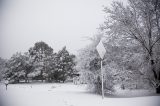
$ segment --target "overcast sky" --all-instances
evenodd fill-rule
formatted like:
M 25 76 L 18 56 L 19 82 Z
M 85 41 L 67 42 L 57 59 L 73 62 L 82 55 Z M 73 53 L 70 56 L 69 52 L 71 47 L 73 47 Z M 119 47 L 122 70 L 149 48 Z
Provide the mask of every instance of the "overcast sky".
M 72 53 L 76 54 L 77 50 L 82 48 L 90 42 L 83 37 L 88 36 L 92 36 L 97 33 L 97 28 L 100 26 L 98 25 L 103 23 L 104 19 L 103 5 L 108 6 L 112 0 L 2 0 L 0 7 L 0 57 L 6 58 L 10 58 L 13 53 L 20 52 L 26 52 L 29 48 L 33 46 L 35 42 L 39 41 L 43 41 L 53 48 L 55 52 L 56 52 L 66 45 L 67 49 Z

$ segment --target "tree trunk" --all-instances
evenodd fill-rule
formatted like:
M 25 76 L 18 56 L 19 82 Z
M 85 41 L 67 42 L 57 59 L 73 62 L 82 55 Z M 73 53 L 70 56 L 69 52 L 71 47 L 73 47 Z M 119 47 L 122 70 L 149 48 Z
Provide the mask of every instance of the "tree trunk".
M 159 85 L 156 89 L 156 93 L 159 94 L 160 94 L 160 87 Z
M 149 61 L 151 62 L 151 69 L 154 75 L 155 80 L 157 80 L 158 82 L 156 84 L 156 93 L 159 94 L 160 94 L 160 85 L 157 84 L 159 84 L 158 81 L 159 83 L 160 77 L 160 72 L 158 73 L 156 73 L 154 63 L 155 65 L 154 60 Z
M 151 56 L 150 64 L 151 66 L 151 71 L 153 72 L 154 78 L 156 81 L 159 80 L 159 79 L 160 75 L 159 77 L 158 73 L 156 73 L 155 67 L 155 63 L 153 59 L 152 58 L 152 54 Z M 159 86 L 157 82 L 156 85 L 156 93 L 159 94 L 160 94 L 160 84 Z M 159 74 L 160 74 L 160 73 L 159 72 Z
M 155 79 L 157 80 L 158 78 L 157 74 L 155 70 L 155 64 L 153 59 L 151 59 L 150 62 L 151 67 L 151 71 L 152 71 Z
M 8 84 L 4 84 L 6 85 L 6 89 L 7 91 Z
M 25 75 L 25 83 L 29 82 L 28 81 L 28 78 L 26 73 Z
M 159 69 L 158 79 L 160 82 L 160 71 Z
M 159 94 L 160 94 L 160 84 L 156 89 L 156 93 Z M 160 83 L 160 72 L 159 70 L 158 76 L 158 80 Z
M 41 78 L 42 83 L 43 81 L 43 70 L 41 70 L 40 76 Z

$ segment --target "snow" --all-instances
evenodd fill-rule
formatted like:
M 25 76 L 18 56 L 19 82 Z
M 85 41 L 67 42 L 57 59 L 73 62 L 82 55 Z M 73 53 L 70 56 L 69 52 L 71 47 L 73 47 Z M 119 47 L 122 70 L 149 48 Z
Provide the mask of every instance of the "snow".
M 104 99 L 99 95 L 94 94 L 90 93 L 86 90 L 86 85 L 75 85 L 71 83 L 62 84 L 54 83 L 40 83 L 38 84 L 9 84 L 7 92 L 5 89 L 5 85 L 1 84 L 0 87 L 0 101 L 6 102 L 5 103 L 6 105 L 4 106 L 160 106 L 160 100 L 159 96 L 149 96 L 143 97 L 125 98 L 105 97 Z

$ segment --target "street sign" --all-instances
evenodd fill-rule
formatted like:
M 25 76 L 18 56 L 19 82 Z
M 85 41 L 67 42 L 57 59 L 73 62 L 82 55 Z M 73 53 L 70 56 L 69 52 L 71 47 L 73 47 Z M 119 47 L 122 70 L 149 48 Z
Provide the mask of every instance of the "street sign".
M 102 42 L 103 41 L 100 41 L 96 48 L 101 58 L 102 59 L 103 59 L 106 52 L 106 50 Z
M 104 88 L 103 81 L 104 83 L 103 79 L 104 81 L 103 76 L 103 65 L 102 67 L 103 62 L 102 64 L 104 56 L 106 52 L 106 50 L 101 40 L 100 41 L 96 48 L 101 58 L 101 71 L 102 85 L 102 100 L 104 97 Z

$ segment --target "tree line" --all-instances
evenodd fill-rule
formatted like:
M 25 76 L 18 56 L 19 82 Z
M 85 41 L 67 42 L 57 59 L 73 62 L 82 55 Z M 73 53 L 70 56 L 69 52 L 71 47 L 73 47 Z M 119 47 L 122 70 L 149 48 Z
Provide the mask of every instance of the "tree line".
M 66 47 L 64 47 L 57 53 L 53 52 L 53 50 L 49 45 L 42 41 L 38 42 L 36 42 L 33 47 L 29 48 L 28 52 L 23 53 L 18 52 L 12 55 L 12 57 L 8 60 L 2 62 L 3 64 L 4 65 L 0 65 L 3 67 L 1 73 L 1 78 L 9 80 L 10 83 L 18 83 L 22 81 L 28 82 L 32 80 L 41 80 L 42 82 L 44 81 L 51 82 L 55 81 L 56 82 L 63 82 L 72 77 L 75 71 L 74 69 L 75 63 L 75 55 L 70 54 L 67 50 Z

